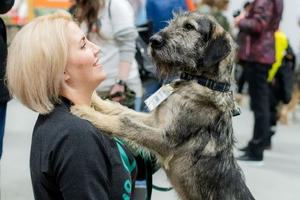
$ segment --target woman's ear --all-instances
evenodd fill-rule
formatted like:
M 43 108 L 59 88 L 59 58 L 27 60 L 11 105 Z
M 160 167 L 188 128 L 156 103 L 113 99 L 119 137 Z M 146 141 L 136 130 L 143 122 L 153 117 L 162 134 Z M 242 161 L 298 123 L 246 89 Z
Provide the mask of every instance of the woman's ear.
M 63 78 L 66 83 L 68 83 L 68 80 L 69 82 L 70 77 L 67 71 L 64 71 Z

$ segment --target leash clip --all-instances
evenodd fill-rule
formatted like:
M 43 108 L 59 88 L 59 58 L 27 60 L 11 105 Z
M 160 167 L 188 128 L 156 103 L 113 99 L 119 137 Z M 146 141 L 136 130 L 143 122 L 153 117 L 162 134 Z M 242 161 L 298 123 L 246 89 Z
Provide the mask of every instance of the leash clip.
M 240 108 L 238 107 L 232 110 L 231 111 L 232 117 L 238 116 L 242 114 L 240 113 L 242 113 Z

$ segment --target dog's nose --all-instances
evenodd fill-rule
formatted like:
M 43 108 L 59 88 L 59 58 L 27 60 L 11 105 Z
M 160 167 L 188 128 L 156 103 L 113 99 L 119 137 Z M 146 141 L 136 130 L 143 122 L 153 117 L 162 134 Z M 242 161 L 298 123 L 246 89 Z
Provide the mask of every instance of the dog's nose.
M 151 36 L 149 40 L 151 44 L 151 47 L 154 48 L 160 47 L 163 43 L 163 38 L 159 35 L 156 34 L 152 36 L 152 38 Z

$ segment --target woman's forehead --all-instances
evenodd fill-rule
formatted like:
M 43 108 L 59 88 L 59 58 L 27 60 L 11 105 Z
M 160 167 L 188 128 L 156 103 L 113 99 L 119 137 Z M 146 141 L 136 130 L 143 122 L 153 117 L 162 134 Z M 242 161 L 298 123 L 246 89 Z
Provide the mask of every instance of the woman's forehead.
M 78 26 L 75 22 L 69 22 L 67 27 L 68 29 L 69 38 L 72 39 L 72 38 L 75 39 L 81 39 L 82 37 L 86 37 L 85 36 L 83 32 Z

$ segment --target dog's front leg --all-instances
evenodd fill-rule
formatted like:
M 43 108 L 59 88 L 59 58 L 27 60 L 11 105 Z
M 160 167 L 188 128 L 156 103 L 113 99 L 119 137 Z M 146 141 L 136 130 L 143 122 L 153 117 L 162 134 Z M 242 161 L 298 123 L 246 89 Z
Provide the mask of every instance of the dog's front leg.
M 153 126 L 154 126 L 156 122 L 152 119 L 151 115 L 148 113 L 137 112 L 127 107 L 121 105 L 120 103 L 111 101 L 109 100 L 104 100 L 99 97 L 96 92 L 94 92 L 92 98 L 92 105 L 95 109 L 96 110 L 104 114 L 109 115 L 118 115 L 123 114 L 131 118 L 139 119 L 139 120 L 148 125 Z
M 110 130 L 111 130 L 110 126 L 117 128 L 115 129 L 120 129 L 121 126 L 119 121 L 113 119 L 117 117 L 113 115 L 109 115 L 101 114 L 103 113 L 97 111 L 93 108 L 88 106 L 79 105 L 75 105 L 71 107 L 71 113 L 82 119 L 88 120 L 90 122 L 97 128 L 105 132 L 105 134 L 109 136 L 110 137 L 114 137 L 114 136 Z
M 115 137 L 122 138 L 131 143 L 133 143 L 143 147 L 163 157 L 167 157 L 167 153 L 169 152 L 169 143 L 165 139 L 162 134 L 162 130 L 158 128 L 154 128 L 146 125 L 140 121 L 129 117 L 123 114 L 119 115 L 105 115 L 95 110 L 91 107 L 87 106 L 76 105 L 71 107 L 71 113 L 81 118 L 89 121 L 96 127 L 101 130 L 105 132 L 111 137 Z
M 129 111 L 130 109 L 126 107 L 121 105 L 120 103 L 109 100 L 104 100 L 100 97 L 98 95 L 95 91 L 92 96 L 92 105 L 95 109 L 95 110 L 99 111 L 104 114 L 111 115 L 117 115 L 124 112 Z

